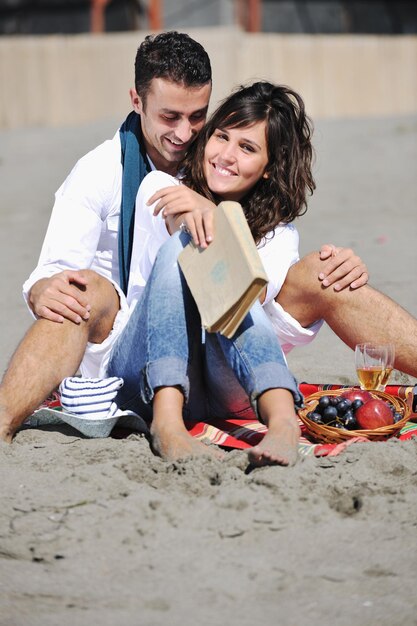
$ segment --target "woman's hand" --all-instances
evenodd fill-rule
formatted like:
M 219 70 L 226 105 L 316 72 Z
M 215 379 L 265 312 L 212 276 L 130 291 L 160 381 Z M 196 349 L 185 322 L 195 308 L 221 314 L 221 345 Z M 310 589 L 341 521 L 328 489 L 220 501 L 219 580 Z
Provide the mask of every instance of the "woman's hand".
M 157 202 L 153 212 L 155 216 L 162 211 L 162 215 L 167 222 L 169 232 L 172 233 L 180 229 L 180 225 L 185 225 L 189 231 L 196 245 L 205 248 L 210 244 L 214 237 L 214 214 L 215 204 L 203 197 L 203 196 L 183 185 L 174 185 L 162 189 L 155 193 L 147 202 L 149 206 Z
M 210 207 L 206 207 L 203 214 L 197 210 L 173 216 L 169 215 L 166 219 L 167 227 L 170 235 L 179 230 L 185 230 L 189 232 L 195 245 L 203 248 L 207 248 L 214 238 L 214 216 L 215 204 Z
M 340 291 L 347 287 L 352 289 L 356 289 L 366 284 L 369 278 L 367 268 L 359 256 L 356 255 L 352 249 L 336 247 L 332 244 L 324 244 L 320 250 L 320 256 L 321 260 L 326 261 L 321 272 L 320 271 L 319 278 L 325 288 L 332 285 L 335 291 Z

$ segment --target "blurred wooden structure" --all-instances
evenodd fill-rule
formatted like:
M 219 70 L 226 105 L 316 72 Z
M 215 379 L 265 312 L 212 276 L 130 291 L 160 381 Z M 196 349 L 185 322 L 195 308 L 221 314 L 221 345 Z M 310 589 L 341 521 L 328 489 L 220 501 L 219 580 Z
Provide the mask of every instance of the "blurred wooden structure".
M 141 28 L 147 28 L 147 19 L 143 7 L 142 0 L 0 0 L 0 35 L 53 34 L 72 34 L 84 32 L 100 33 L 105 32 L 119 32 Z
M 162 6 L 162 0 L 149 0 L 148 5 L 148 18 L 149 28 L 152 30 L 159 30 L 163 29 Z
M 220 0 L 209 2 L 205 0 L 0 0 L 0 34 L 47 34 L 91 32 L 119 32 L 129 30 L 185 30 L 211 26 L 228 27 L 235 26 L 247 32 L 303 33 L 308 34 L 352 33 L 375 34 L 417 34 L 417 0 L 352 0 L 348 1 L 336 0 Z
M 314 118 L 381 116 L 417 114 L 417 36 L 325 35 L 290 35 L 249 33 L 233 28 L 212 28 L 208 29 L 188 29 L 189 34 L 204 46 L 211 58 L 213 71 L 213 105 L 228 94 L 232 88 L 252 80 L 265 79 L 290 86 L 300 92 L 306 103 L 308 113 Z M 44 37 L 0 37 L 0 128 L 81 124 L 110 117 L 123 118 L 130 106 L 128 91 L 134 80 L 133 64 L 137 49 L 148 31 L 126 33 L 84 34 L 70 36 L 60 35 Z
M 105 32 L 105 9 L 110 0 L 91 0 L 91 6 L 90 31 L 93 33 L 101 33 Z

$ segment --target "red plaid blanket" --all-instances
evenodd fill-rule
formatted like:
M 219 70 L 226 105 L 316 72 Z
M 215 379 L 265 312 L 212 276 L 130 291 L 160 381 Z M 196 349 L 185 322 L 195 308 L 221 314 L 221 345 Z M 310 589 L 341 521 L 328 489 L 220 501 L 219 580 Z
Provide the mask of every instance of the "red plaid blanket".
M 206 422 L 194 422 L 190 421 L 186 423 L 188 430 L 193 436 L 227 448 L 245 449 L 256 445 L 263 437 L 267 429 L 257 420 L 209 418 Z M 299 444 L 299 451 L 301 455 L 334 456 L 361 438 L 353 438 L 344 443 L 336 444 L 317 444 L 309 439 L 304 427 L 300 422 L 302 432 Z M 316 384 L 301 383 L 300 389 L 305 398 L 318 391 L 338 389 L 349 386 L 336 385 Z M 403 398 L 411 406 L 413 395 L 413 387 L 399 386 L 386 386 L 386 393 Z M 405 440 L 417 435 L 417 423 L 410 421 L 400 430 L 399 439 Z M 43 406 L 57 411 L 61 409 L 59 394 L 54 394 Z M 417 421 L 417 413 L 412 413 L 410 418 Z
M 256 445 L 262 438 L 267 429 L 256 420 L 240 420 L 232 418 L 225 420 L 214 418 L 204 423 L 200 422 L 195 424 L 190 423 L 186 426 L 194 436 L 200 439 L 205 438 L 219 445 L 231 448 L 245 449 Z M 303 424 L 300 421 L 301 433 L 299 445 L 299 451 L 300 455 L 333 456 L 338 454 L 351 444 L 357 442 L 361 438 L 354 438 L 339 444 L 319 444 L 310 440 Z M 340 389 L 348 386 L 338 385 L 301 383 L 300 389 L 305 398 L 318 391 Z M 413 393 L 413 387 L 399 386 L 386 386 L 386 393 L 399 397 L 407 401 L 411 409 Z M 410 421 L 401 430 L 399 436 L 401 440 L 409 439 L 413 436 L 417 436 L 417 423 Z M 409 418 L 417 420 L 417 414 L 413 412 Z

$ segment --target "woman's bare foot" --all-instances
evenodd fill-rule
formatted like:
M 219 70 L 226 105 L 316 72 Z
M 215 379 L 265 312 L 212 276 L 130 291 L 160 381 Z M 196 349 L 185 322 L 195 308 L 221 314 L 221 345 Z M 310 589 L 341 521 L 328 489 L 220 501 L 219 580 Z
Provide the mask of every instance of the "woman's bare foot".
M 174 432 L 170 429 L 165 429 L 163 433 L 159 428 L 156 433 L 151 426 L 152 450 L 163 459 L 167 461 L 174 461 L 199 456 L 213 456 L 219 459 L 223 458 L 223 454 L 215 447 L 209 446 L 191 436 L 185 428 L 185 432 Z
M 183 395 L 181 391 L 175 387 L 165 387 L 157 390 L 155 394 L 153 405 L 153 418 L 151 426 L 151 439 L 153 451 L 166 461 L 173 461 L 190 457 L 206 455 L 215 457 L 220 459 L 224 456 L 217 448 L 206 445 L 189 434 L 186 428 L 182 417 Z
M 263 393 L 258 399 L 258 410 L 268 429 L 262 441 L 248 451 L 248 458 L 250 463 L 255 466 L 274 465 L 293 465 L 297 461 L 300 430 L 295 412 L 293 396 L 287 389 L 272 389 Z
M 268 431 L 260 443 L 252 448 L 248 452 L 248 458 L 250 463 L 255 466 L 274 465 L 281 465 L 286 466 L 295 464 L 298 457 L 298 445 L 300 433 L 300 429 L 295 416 L 288 417 L 280 417 L 275 420 L 270 420 Z

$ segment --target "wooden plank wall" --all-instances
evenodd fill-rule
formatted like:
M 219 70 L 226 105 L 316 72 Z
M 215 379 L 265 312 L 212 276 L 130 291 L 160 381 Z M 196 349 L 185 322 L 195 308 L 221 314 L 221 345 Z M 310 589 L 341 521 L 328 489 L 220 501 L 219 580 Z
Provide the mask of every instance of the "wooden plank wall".
M 309 113 L 313 118 L 385 116 L 417 113 L 417 35 L 386 36 L 382 35 L 311 35 L 249 34 L 233 28 L 190 29 L 188 33 L 204 45 L 212 61 L 214 85 L 212 101 L 213 105 L 238 85 L 258 79 L 265 79 L 291 86 L 303 96 Z M 91 35 L 0 37 L 0 128 L 75 125 L 112 117 L 124 117 L 130 106 L 128 91 L 133 84 L 136 49 L 147 33 L 140 31 L 126 33 Z

